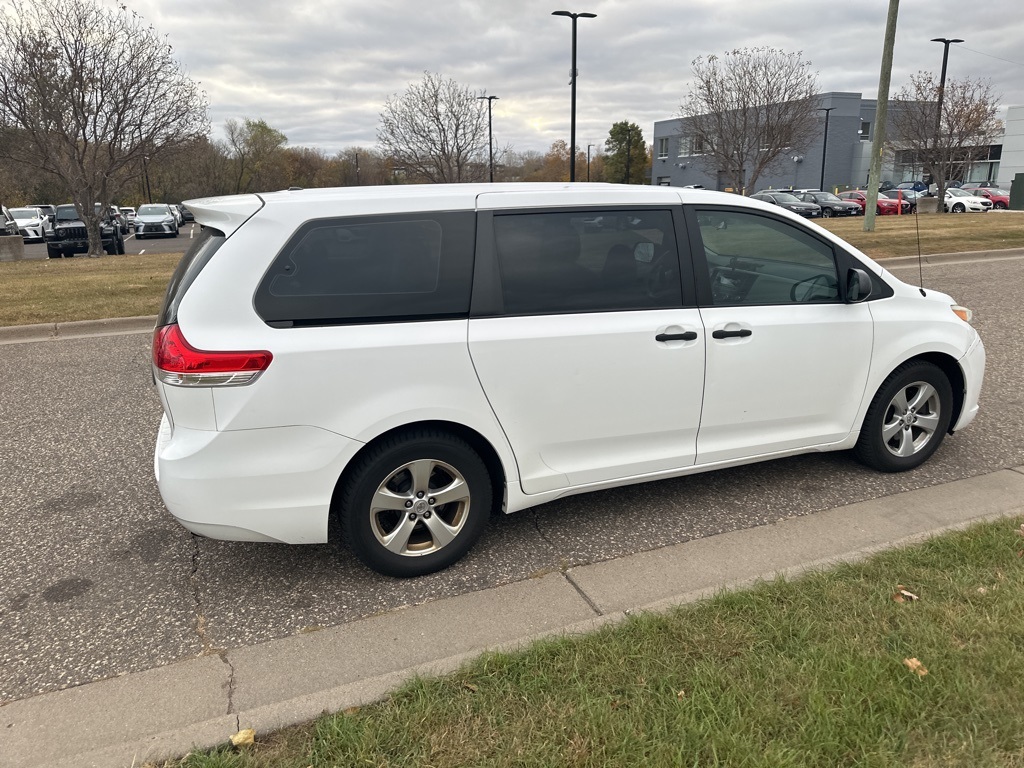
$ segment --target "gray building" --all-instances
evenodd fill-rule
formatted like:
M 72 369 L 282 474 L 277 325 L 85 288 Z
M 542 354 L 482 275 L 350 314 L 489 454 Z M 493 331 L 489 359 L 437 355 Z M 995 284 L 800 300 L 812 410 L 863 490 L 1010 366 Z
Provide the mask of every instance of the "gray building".
M 818 188 L 822 174 L 822 155 L 825 148 L 824 189 L 857 188 L 866 184 L 870 165 L 871 142 L 874 136 L 877 101 L 862 98 L 861 93 L 829 92 L 817 96 L 820 108 L 831 108 L 830 112 L 818 112 L 819 132 L 809 145 L 785 154 L 756 180 L 758 188 Z M 655 122 L 654 129 L 652 184 L 678 186 L 699 184 L 712 189 L 726 190 L 729 180 L 706 162 L 698 147 L 693 147 L 684 134 L 682 117 Z M 888 163 L 883 169 L 882 179 L 897 182 L 892 164 Z M 827 147 L 823 146 L 826 113 L 828 117 Z

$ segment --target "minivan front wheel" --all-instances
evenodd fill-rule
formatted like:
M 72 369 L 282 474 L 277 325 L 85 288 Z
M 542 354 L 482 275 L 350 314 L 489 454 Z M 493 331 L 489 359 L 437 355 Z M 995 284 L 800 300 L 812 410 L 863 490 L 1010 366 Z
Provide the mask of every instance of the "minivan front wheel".
M 936 451 L 949 427 L 953 401 L 951 385 L 942 370 L 928 362 L 918 361 L 903 364 L 889 376 L 876 394 L 867 413 L 855 451 L 857 458 L 867 465 L 881 471 L 892 472 L 906 471 L 918 467 Z
M 421 430 L 387 438 L 358 460 L 342 492 L 339 511 L 341 532 L 346 544 L 365 565 L 382 574 L 403 577 L 418 576 L 446 568 L 466 554 L 480 536 L 491 512 L 492 494 L 491 480 L 484 462 L 468 443 L 450 434 L 432 430 Z

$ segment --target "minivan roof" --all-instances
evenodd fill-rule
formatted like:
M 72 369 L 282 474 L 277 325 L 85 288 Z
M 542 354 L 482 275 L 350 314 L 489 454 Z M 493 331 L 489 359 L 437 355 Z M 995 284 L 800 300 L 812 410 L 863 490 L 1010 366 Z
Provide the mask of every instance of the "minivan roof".
M 724 193 L 710 190 L 648 185 L 628 185 L 580 182 L 421 184 L 300 189 L 189 200 L 184 202 L 199 223 L 215 228 L 229 235 L 264 207 L 285 210 L 293 207 L 309 218 L 309 211 L 325 204 L 324 216 L 399 213 L 411 210 L 467 210 L 512 207 L 603 204 L 628 205 L 668 204 L 684 202 L 720 201 Z

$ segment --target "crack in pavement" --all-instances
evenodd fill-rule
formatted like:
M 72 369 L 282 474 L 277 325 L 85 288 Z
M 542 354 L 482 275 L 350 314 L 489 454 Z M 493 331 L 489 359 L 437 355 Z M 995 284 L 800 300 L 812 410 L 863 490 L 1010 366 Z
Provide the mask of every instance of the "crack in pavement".
M 597 605 L 585 592 L 577 583 L 568 572 L 563 572 L 563 576 L 594 612 L 598 616 L 603 616 L 604 614 Z
M 235 669 L 228 656 L 227 649 L 215 648 L 207 632 L 207 622 L 200 593 L 199 576 L 199 537 L 195 534 L 191 534 L 192 540 L 191 570 L 189 580 L 192 596 L 195 606 L 195 631 L 202 647 L 201 656 L 207 656 L 216 654 L 226 666 L 228 671 L 228 678 L 225 686 L 227 693 L 227 704 L 226 715 L 235 714 L 236 732 L 240 729 L 238 713 L 234 712 L 235 674 Z

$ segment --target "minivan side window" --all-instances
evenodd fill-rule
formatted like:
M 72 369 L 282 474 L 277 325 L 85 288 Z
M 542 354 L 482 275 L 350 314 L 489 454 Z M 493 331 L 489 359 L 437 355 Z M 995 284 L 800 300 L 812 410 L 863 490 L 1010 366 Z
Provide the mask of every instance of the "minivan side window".
M 667 210 L 604 210 L 586 209 L 586 211 L 496 214 L 493 221 L 495 245 L 505 314 L 546 314 L 679 307 L 682 302 L 679 267 L 672 213 Z
M 275 325 L 309 325 L 396 320 L 437 319 L 468 316 L 471 289 L 475 223 L 474 212 L 429 212 L 412 214 L 313 220 L 300 227 L 272 263 L 256 292 L 255 307 L 262 320 Z
M 840 297 L 837 267 L 833 248 L 796 225 L 769 216 L 732 210 L 698 209 L 696 213 L 706 259 L 712 304 L 718 306 L 840 302 Z

